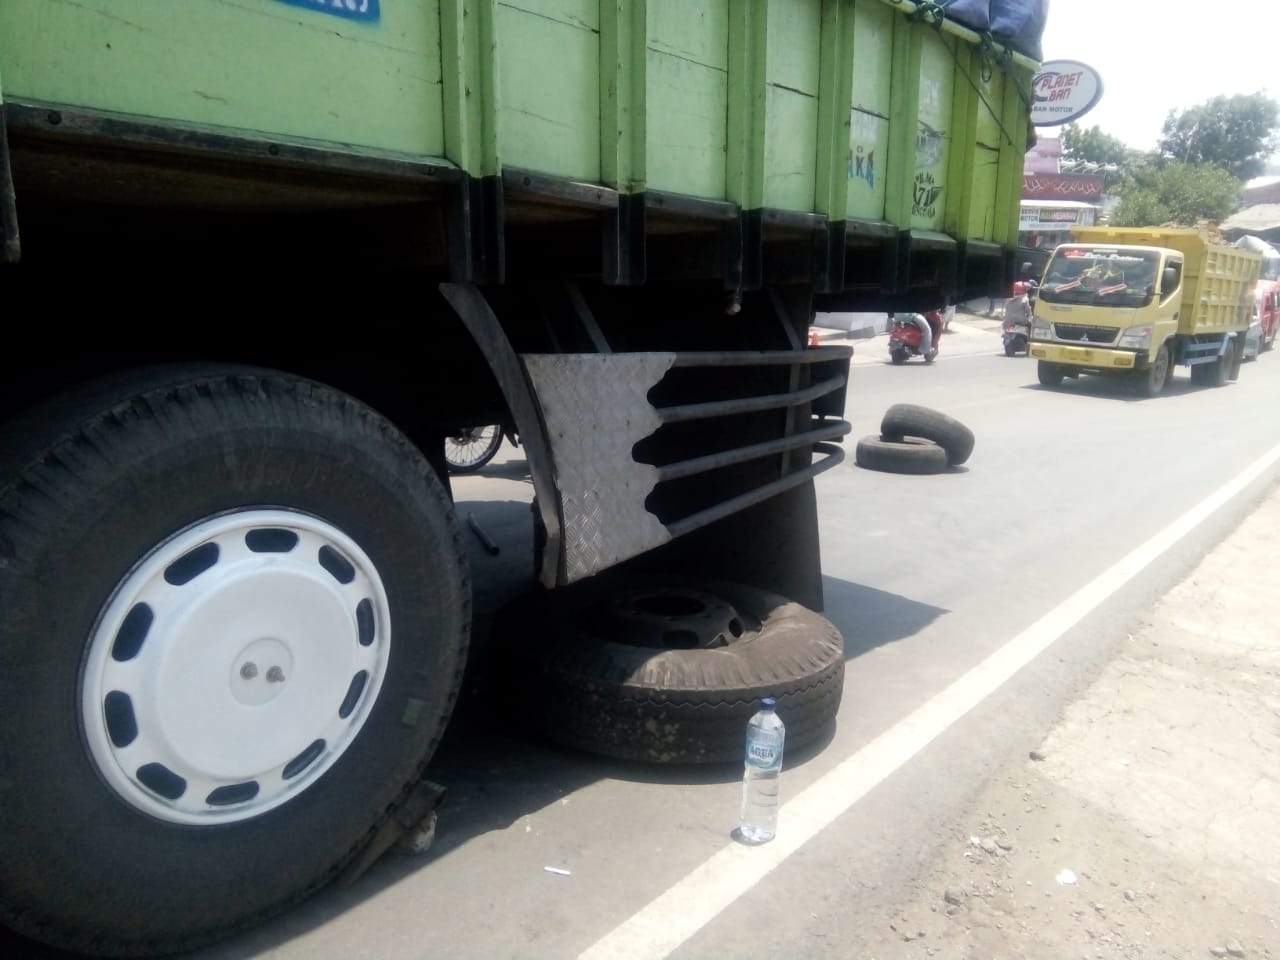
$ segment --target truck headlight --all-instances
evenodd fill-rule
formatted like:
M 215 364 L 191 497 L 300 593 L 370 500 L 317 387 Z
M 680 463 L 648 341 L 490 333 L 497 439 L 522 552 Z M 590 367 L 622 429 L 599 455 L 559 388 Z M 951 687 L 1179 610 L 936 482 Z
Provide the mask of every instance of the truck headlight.
M 1122 348 L 1141 350 L 1148 350 L 1151 344 L 1152 326 L 1148 324 L 1129 328 L 1122 333 L 1118 345 Z
M 1038 318 L 1033 318 L 1031 338 L 1035 340 L 1052 340 L 1052 331 L 1051 324 L 1047 321 L 1042 320 Z

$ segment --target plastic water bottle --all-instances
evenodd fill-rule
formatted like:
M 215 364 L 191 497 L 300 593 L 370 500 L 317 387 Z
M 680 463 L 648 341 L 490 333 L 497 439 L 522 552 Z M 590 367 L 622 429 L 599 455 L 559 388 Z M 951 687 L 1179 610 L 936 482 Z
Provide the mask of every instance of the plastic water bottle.
M 740 839 L 751 844 L 765 843 L 775 837 L 779 799 L 779 776 L 782 768 L 785 732 L 785 726 L 775 711 L 775 699 L 763 698 L 760 709 L 749 721 L 746 739 L 743 792 L 739 832 Z

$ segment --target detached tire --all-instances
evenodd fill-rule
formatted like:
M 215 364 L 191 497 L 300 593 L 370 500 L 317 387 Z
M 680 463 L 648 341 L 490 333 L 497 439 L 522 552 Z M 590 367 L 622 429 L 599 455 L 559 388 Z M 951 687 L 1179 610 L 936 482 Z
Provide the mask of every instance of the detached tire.
M 856 447 L 855 462 L 864 468 L 887 472 L 918 475 L 940 474 L 948 465 L 946 451 L 930 440 L 907 438 L 896 440 L 888 440 L 875 435 L 869 435 L 859 440 Z
M 418 783 L 444 729 L 460 684 L 470 623 L 469 585 L 460 530 L 437 474 L 415 448 L 383 418 L 335 389 L 270 371 L 239 368 L 171 368 L 137 372 L 63 396 L 0 431 L 0 695 L 6 720 L 0 728 L 0 923 L 64 949 L 115 956 L 182 952 L 278 913 L 326 884 L 357 857 Z
M 882 420 L 881 435 L 885 440 L 896 440 L 908 437 L 915 437 L 933 441 L 945 450 L 948 464 L 954 466 L 962 464 L 971 456 L 975 442 L 974 434 L 968 427 L 951 417 L 931 408 L 912 404 L 895 404 L 889 408 Z
M 816 741 L 832 727 L 843 692 L 844 642 L 832 623 L 807 608 L 765 591 L 736 584 L 677 581 L 660 581 L 610 587 L 581 586 L 531 594 L 505 607 L 493 628 L 508 705 L 521 724 L 562 745 L 613 758 L 659 764 L 741 763 L 746 726 L 764 696 L 773 696 L 785 725 L 788 750 Z

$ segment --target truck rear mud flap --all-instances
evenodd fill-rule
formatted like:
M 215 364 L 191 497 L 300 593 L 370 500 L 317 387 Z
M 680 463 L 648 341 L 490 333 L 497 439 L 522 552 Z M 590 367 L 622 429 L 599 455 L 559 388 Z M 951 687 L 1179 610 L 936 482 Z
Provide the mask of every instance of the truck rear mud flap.
M 520 359 L 541 412 L 553 458 L 563 539 L 561 583 L 572 583 L 806 483 L 841 462 L 844 453 L 835 443 L 852 429 L 841 417 L 851 352 L 846 346 L 791 350 L 609 354 L 523 355 Z

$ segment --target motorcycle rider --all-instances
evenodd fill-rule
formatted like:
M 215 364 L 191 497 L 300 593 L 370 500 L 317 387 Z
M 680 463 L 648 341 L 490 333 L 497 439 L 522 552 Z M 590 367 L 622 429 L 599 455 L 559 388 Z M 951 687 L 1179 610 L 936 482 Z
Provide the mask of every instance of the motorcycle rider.
M 1030 319 L 1032 314 L 1031 291 L 1024 286 L 1022 291 L 1006 302 L 1004 314 L 1006 322 L 1011 322 L 1018 326 L 1030 326 Z
M 944 307 L 927 311 L 923 314 L 917 313 L 911 314 L 911 318 L 921 330 L 921 338 L 920 355 L 930 360 L 936 357 L 938 350 L 934 345 L 942 335 L 943 329 L 943 319 Z

